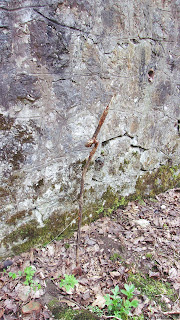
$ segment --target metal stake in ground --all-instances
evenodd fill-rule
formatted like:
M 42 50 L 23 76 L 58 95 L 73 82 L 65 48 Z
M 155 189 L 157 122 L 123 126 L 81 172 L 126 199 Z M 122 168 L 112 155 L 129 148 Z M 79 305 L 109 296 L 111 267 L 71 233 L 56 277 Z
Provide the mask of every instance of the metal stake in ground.
M 79 256 L 79 251 L 81 232 L 82 215 L 83 205 L 83 200 L 84 186 L 85 176 L 91 160 L 97 149 L 99 143 L 97 140 L 97 136 L 100 131 L 101 127 L 104 122 L 109 110 L 109 106 L 107 106 L 100 118 L 98 125 L 92 137 L 85 145 L 86 147 L 90 147 L 94 144 L 93 148 L 90 153 L 85 165 L 83 169 L 81 181 L 80 191 L 79 204 L 78 223 L 77 239 L 76 246 L 76 268 L 80 270 L 76 272 L 79 273 L 81 269 L 80 267 Z

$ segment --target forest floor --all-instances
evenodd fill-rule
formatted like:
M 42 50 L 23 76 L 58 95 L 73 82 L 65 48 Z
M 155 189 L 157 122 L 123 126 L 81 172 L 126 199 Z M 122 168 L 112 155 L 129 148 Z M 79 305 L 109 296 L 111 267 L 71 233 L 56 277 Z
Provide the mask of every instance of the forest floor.
M 72 274 L 76 267 L 76 232 L 71 238 L 52 242 L 43 247 L 32 248 L 29 252 L 8 259 L 1 264 L 0 283 L 0 320 L 6 320 L 21 319 L 25 320 L 38 319 L 62 319 L 66 320 L 73 319 L 116 319 L 108 314 L 106 309 L 104 295 L 110 293 L 118 285 L 122 290 L 125 283 L 133 283 L 135 287 L 134 296 L 139 302 L 139 306 L 133 309 L 129 317 L 123 318 L 136 320 L 147 319 L 155 320 L 180 319 L 180 189 L 173 189 L 159 195 L 154 199 L 130 202 L 125 209 L 118 208 L 111 216 L 101 216 L 97 221 L 82 227 L 80 253 L 80 258 L 82 274 L 76 276 L 78 283 L 74 289 L 67 293 L 65 289 L 59 287 L 60 280 L 67 274 Z M 29 283 L 34 281 L 35 291 L 29 286 L 23 284 L 27 277 L 23 276 L 23 271 L 31 265 L 35 273 Z M 93 305 L 93 309 L 99 317 L 91 315 L 81 313 L 86 307 Z M 36 283 L 40 284 L 42 288 L 37 288 Z M 71 308 L 75 310 L 74 314 L 70 313 Z M 5 268 L 12 263 L 11 267 Z

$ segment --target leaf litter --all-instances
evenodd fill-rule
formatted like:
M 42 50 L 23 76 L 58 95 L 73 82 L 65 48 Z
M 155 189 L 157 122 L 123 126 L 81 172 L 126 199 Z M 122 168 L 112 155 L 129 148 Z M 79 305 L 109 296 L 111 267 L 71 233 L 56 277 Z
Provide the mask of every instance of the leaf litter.
M 1 264 L 0 285 L 0 320 L 27 319 L 54 319 L 51 312 L 48 308 L 48 302 L 55 297 L 62 303 L 74 308 L 85 308 L 90 305 L 97 306 L 101 309 L 105 306 L 104 295 L 110 292 L 117 284 L 121 290 L 130 279 L 137 279 L 141 275 L 140 282 L 148 277 L 149 281 L 160 281 L 164 284 L 168 284 L 173 294 L 170 296 L 161 288 L 155 296 L 159 297 L 164 307 L 154 299 L 149 298 L 147 293 L 138 287 L 135 292 L 139 305 L 134 311 L 134 316 L 144 314 L 144 319 L 160 320 L 171 319 L 179 319 L 180 311 L 180 235 L 180 189 L 173 189 L 157 196 L 155 201 L 150 199 L 144 200 L 143 204 L 137 201 L 130 202 L 125 209 L 118 209 L 110 216 L 102 216 L 96 221 L 82 227 L 81 232 L 81 243 L 79 255 L 82 272 L 80 274 L 76 267 L 76 233 L 69 239 L 51 242 L 45 247 L 32 248 L 29 252 L 23 253 L 19 256 L 11 257 Z M 8 276 L 9 271 L 16 273 L 23 270 L 30 265 L 34 267 L 36 271 L 34 280 L 41 284 L 41 289 L 34 291 L 31 287 L 23 285 L 22 277 L 13 279 Z M 60 279 L 66 274 L 74 274 L 78 280 L 78 284 L 75 289 L 68 294 L 63 288 L 59 288 Z M 7 273 L 3 269 L 8 268 Z

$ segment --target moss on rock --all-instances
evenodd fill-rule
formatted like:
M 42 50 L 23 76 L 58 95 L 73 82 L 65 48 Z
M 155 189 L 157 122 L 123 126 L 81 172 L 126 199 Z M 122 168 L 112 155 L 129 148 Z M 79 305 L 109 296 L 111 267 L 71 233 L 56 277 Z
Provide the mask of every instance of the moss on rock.
M 96 191 L 92 188 L 85 191 L 85 202 L 83 212 L 83 224 L 90 223 L 98 218 L 100 214 L 107 215 L 111 215 L 113 211 L 120 207 L 125 207 L 129 201 L 144 198 L 153 197 L 157 194 L 175 186 L 180 186 L 180 166 L 171 166 L 165 165 L 150 173 L 146 173 L 141 177 L 138 178 L 136 184 L 136 189 L 134 193 L 126 197 L 121 196 L 121 191 L 115 191 L 109 186 L 102 196 L 101 200 L 97 199 Z M 34 219 L 22 225 L 8 235 L 2 240 L 2 244 L 8 249 L 12 246 L 12 253 L 17 254 L 29 250 L 32 246 L 46 244 L 54 238 L 60 239 L 71 236 L 77 228 L 77 223 L 78 208 L 72 212 L 68 211 L 62 214 L 56 210 L 47 220 L 44 221 L 44 226 L 40 227 L 37 221 Z M 8 219 L 7 223 L 12 224 L 16 223 L 25 216 L 32 214 L 31 212 L 20 211 Z M 74 221 L 74 224 L 70 225 L 70 221 Z M 4 196 L 4 189 L 1 190 Z M 68 229 L 65 227 L 69 225 Z
M 49 309 L 52 313 L 55 318 L 55 319 L 66 320 L 97 320 L 100 318 L 95 315 L 87 310 L 73 310 L 72 308 L 68 307 L 63 303 L 63 304 L 59 302 L 60 301 L 56 298 L 54 298 L 48 303 L 48 307 Z
M 167 190 L 168 189 L 174 188 L 176 186 L 180 186 L 180 165 L 176 166 L 173 166 L 163 165 L 156 170 L 150 173 L 147 173 L 137 179 L 135 196 L 139 196 L 143 198 L 152 197 L 153 197 L 158 194 Z
M 44 226 L 40 227 L 38 223 L 35 219 L 23 224 L 4 238 L 1 243 L 7 248 L 7 250 L 11 247 L 12 252 L 16 255 L 28 250 L 32 247 L 36 245 L 42 244 L 46 244 L 50 241 L 58 236 L 62 232 L 62 238 L 67 237 L 72 235 L 75 230 L 75 226 L 70 226 L 64 231 L 63 231 L 67 224 L 67 219 L 69 215 L 69 212 L 67 212 L 62 215 L 55 211 L 48 219 L 44 221 Z M 76 215 L 77 217 L 77 212 L 71 214 L 72 221 Z M 17 219 L 16 214 L 12 219 Z M 10 223 L 12 222 L 10 218 L 8 222 Z M 21 214 L 25 214 L 24 212 Z

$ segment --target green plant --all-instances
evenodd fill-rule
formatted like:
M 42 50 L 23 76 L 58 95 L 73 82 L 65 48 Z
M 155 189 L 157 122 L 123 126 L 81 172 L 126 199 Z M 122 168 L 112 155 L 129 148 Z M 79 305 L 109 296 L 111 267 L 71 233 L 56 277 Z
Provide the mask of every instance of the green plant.
M 103 316 L 104 313 L 103 310 L 102 310 L 98 307 L 96 306 L 92 307 L 94 306 L 88 306 L 88 309 L 93 313 L 100 317 Z
M 117 197 L 115 199 L 112 207 L 107 209 L 106 211 L 104 207 L 105 212 L 104 215 L 107 216 L 112 216 L 110 215 L 120 207 L 125 207 L 127 205 L 128 201 L 125 197 L 122 196 L 120 199 Z
M 25 282 L 23 283 L 26 285 L 31 285 L 33 281 L 33 277 L 35 273 L 35 271 L 30 265 L 28 268 L 27 266 L 24 270 L 24 274 L 26 278 Z
M 128 299 L 131 299 L 133 297 L 133 293 L 135 289 L 135 286 L 132 284 L 129 285 L 127 284 L 124 285 L 125 290 L 123 289 L 120 291 L 125 295 L 126 295 Z
M 110 257 L 110 260 L 114 262 L 118 260 L 121 260 L 122 258 L 122 257 L 119 253 L 115 253 L 111 255 L 113 256 Z
M 65 274 L 65 279 L 61 279 L 60 285 L 59 283 L 60 288 L 64 287 L 65 288 L 67 292 L 71 290 L 69 289 L 73 289 L 74 287 L 78 282 L 78 280 L 73 276 L 75 275 L 69 275 Z
M 17 275 L 15 272 L 10 272 L 8 273 L 9 277 L 11 277 L 13 280 L 18 278 L 18 276 L 20 277 L 24 277 L 25 275 L 25 279 L 24 284 L 28 286 L 31 286 L 35 292 L 37 288 L 39 290 L 41 287 L 41 285 L 33 280 L 33 277 L 36 271 L 31 267 L 33 266 L 29 266 L 25 268 L 23 272 L 19 270 Z
M 41 285 L 33 280 L 33 277 L 36 271 L 30 266 L 28 267 L 26 267 L 24 271 L 24 274 L 23 274 L 26 278 L 24 284 L 27 285 L 31 286 L 32 287 L 35 292 L 37 288 L 39 290 L 41 287 Z
M 13 280 L 17 278 L 17 274 L 13 272 L 9 272 L 8 276 L 9 274 L 9 278 L 10 276 Z
M 144 320 L 144 315 L 143 314 L 139 316 L 135 316 L 131 319 L 134 320 Z
M 122 320 L 126 320 L 130 314 L 130 312 L 133 307 L 136 308 L 138 305 L 138 301 L 136 300 L 131 300 L 133 296 L 133 293 L 135 289 L 134 285 L 132 284 L 130 285 L 126 284 L 124 285 L 125 289 L 126 290 L 123 289 L 119 291 L 119 286 L 116 286 L 112 291 L 113 295 L 108 295 L 110 294 L 105 295 L 104 297 L 106 301 L 106 304 L 108 308 L 108 312 L 113 316 Z M 128 298 L 123 297 L 122 299 L 120 295 L 122 293 Z
M 146 258 L 150 260 L 152 260 L 153 256 L 154 255 L 150 252 L 147 252 L 145 255 Z
M 102 204 L 101 206 L 96 212 L 98 215 L 104 211 L 104 208 Z
M 69 243 L 65 243 L 64 245 L 65 249 L 67 249 L 71 246 L 70 245 Z

